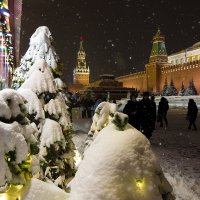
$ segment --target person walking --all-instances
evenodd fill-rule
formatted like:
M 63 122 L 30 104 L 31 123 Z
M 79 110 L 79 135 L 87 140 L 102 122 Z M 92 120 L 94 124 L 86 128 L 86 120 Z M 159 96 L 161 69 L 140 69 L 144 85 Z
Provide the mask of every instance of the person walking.
M 195 122 L 197 117 L 198 109 L 196 104 L 194 100 L 195 99 L 189 99 L 188 106 L 187 118 L 189 121 L 189 125 L 188 130 L 190 130 L 192 125 L 193 125 L 194 129 L 192 130 L 197 130 L 197 128 Z
M 131 94 L 130 99 L 125 106 L 123 110 L 123 113 L 127 114 L 129 118 L 128 121 L 129 125 L 130 124 L 137 129 L 140 130 L 139 115 L 139 102 L 135 99 L 137 98 L 137 94 L 133 93 L 135 94 Z
M 154 129 L 151 118 L 151 102 L 149 98 L 149 92 L 144 92 L 143 94 L 143 98 L 139 103 L 139 112 L 140 120 L 141 132 L 149 139 L 152 135 Z
M 157 122 L 160 122 L 160 127 L 163 127 L 163 119 L 165 122 L 166 127 L 168 126 L 167 113 L 169 109 L 169 107 L 167 99 L 165 97 L 161 97 L 161 99 L 159 103 L 158 110 L 159 121 Z

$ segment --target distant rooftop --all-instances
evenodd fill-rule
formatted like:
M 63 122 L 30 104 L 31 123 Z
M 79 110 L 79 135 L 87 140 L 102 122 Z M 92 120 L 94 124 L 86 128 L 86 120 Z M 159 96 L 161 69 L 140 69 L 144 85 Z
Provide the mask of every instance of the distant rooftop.
M 190 51 L 200 48 L 200 41 L 196 43 L 192 45 L 192 46 L 185 49 L 177 52 L 169 55 L 170 56 L 176 55 L 177 54 L 182 53 L 186 51 Z

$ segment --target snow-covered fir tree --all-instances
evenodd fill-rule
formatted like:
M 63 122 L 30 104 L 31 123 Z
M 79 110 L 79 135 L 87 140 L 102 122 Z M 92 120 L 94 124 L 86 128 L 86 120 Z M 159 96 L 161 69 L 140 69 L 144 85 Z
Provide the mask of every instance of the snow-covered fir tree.
M 67 182 L 75 175 L 74 156 L 74 143 L 72 142 L 71 131 L 71 123 L 65 102 L 64 98 L 62 97 L 57 88 L 50 68 L 45 60 L 41 59 L 36 61 L 29 71 L 29 77 L 22 85 L 19 90 L 20 94 L 22 94 L 27 101 L 28 102 L 27 107 L 29 118 L 35 125 L 39 132 L 38 138 L 40 145 L 40 151 L 39 151 L 41 171 L 40 175 L 40 179 L 53 182 L 56 185 L 64 189 L 66 189 Z
M 22 58 L 20 62 L 20 65 L 14 72 L 12 83 L 12 87 L 15 89 L 18 89 L 24 81 L 28 78 L 29 74 L 30 73 L 28 73 L 35 61 L 39 59 L 44 59 L 48 64 L 51 68 L 54 76 L 55 78 L 61 76 L 62 70 L 63 67 L 59 57 L 56 53 L 56 52 L 53 46 L 53 39 L 51 33 L 48 28 L 49 27 L 43 26 L 41 26 L 36 29 L 35 33 L 31 36 L 29 45 L 30 44 L 29 48 L 25 54 Z
M 185 90 L 183 82 L 181 84 L 180 90 L 178 94 L 180 96 L 184 96 L 185 92 Z
M 165 79 L 165 83 L 163 87 L 162 94 L 162 96 L 166 96 L 166 94 L 168 87 L 167 79 Z
M 38 154 L 39 151 L 37 139 L 36 138 L 37 132 L 26 117 L 26 113 L 25 100 L 17 91 L 10 89 L 5 89 L 0 92 L 0 148 L 0 192 L 3 192 L 7 190 L 7 188 L 13 185 L 24 185 L 31 176 L 36 174 L 39 170 L 39 161 L 34 155 Z
M 178 94 L 177 90 L 174 85 L 173 79 L 172 79 L 168 88 L 167 87 L 166 96 L 177 96 Z
M 189 81 L 188 87 L 185 92 L 185 96 L 196 95 L 197 95 L 197 91 L 194 85 L 194 83 L 192 79 L 191 81 Z

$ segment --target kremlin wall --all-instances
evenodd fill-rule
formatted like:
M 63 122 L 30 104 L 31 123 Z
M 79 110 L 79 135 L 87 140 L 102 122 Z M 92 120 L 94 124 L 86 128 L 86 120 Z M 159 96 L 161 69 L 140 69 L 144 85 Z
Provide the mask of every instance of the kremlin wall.
M 179 92 L 182 82 L 183 82 L 185 89 L 187 89 L 189 82 L 193 80 L 193 82 L 198 94 L 200 94 L 200 42 L 199 42 L 188 48 L 179 52 L 172 54 L 168 56 L 165 45 L 165 38 L 162 34 L 158 28 L 157 32 L 153 37 L 153 41 L 152 48 L 149 60 L 149 63 L 145 65 L 145 70 L 140 72 L 130 74 L 117 77 L 112 79 L 113 85 L 111 85 L 111 80 L 109 80 L 109 84 L 106 83 L 108 78 L 103 80 L 103 84 L 101 79 L 90 84 L 89 80 L 90 72 L 89 67 L 86 66 L 85 56 L 86 56 L 85 52 L 83 48 L 83 41 L 80 42 L 80 48 L 78 52 L 77 63 L 73 76 L 74 78 L 74 83 L 68 87 L 69 91 L 73 92 L 90 90 L 95 91 L 95 90 L 100 91 L 101 89 L 106 91 L 113 90 L 120 90 L 127 91 L 131 91 L 136 90 L 142 92 L 147 91 L 155 93 L 160 94 L 166 81 L 169 86 L 172 79 L 175 87 Z M 120 82 L 120 85 L 115 83 Z

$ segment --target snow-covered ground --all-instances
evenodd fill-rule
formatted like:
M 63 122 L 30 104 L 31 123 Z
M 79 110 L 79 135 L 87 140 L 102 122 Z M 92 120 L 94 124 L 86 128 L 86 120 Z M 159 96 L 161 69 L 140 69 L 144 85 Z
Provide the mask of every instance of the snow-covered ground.
M 168 180 L 172 185 L 176 196 L 176 200 L 200 200 L 200 135 L 200 119 L 198 118 L 196 122 L 198 129 L 197 131 L 187 130 L 188 123 L 185 119 L 187 110 L 182 109 L 171 109 L 168 114 L 169 126 L 162 128 L 157 124 L 156 128 L 150 141 L 152 145 L 152 148 L 158 158 L 160 164 Z M 73 118 L 73 124 L 75 132 L 73 136 L 73 139 L 77 147 L 82 154 L 83 151 L 84 143 L 87 138 L 87 132 L 89 131 L 91 123 L 92 123 L 91 119 L 81 119 Z
M 187 108 L 188 104 L 190 98 L 194 99 L 194 100 L 196 103 L 198 108 L 200 108 L 200 95 L 196 95 L 192 96 L 166 96 L 164 97 L 168 100 L 169 104 L 169 107 L 172 108 Z M 119 101 L 121 101 L 123 105 L 122 104 L 121 109 L 123 109 L 123 108 L 128 100 L 129 100 L 129 98 L 125 98 L 121 100 Z M 155 96 L 155 101 L 157 106 L 158 105 L 160 100 L 162 96 Z M 139 97 L 136 99 L 140 101 L 142 98 L 143 97 Z

